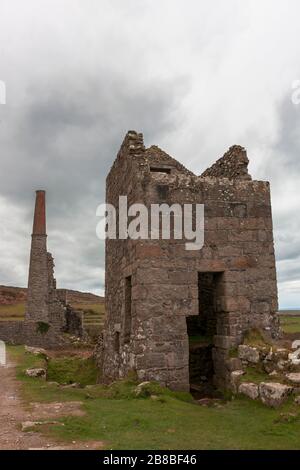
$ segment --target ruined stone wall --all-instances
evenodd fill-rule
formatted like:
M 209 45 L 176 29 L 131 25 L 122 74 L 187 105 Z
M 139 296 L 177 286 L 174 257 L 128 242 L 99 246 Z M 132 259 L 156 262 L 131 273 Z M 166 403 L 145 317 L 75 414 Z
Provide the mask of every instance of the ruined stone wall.
M 56 280 L 54 277 L 54 261 L 51 253 L 47 253 L 48 271 L 48 310 L 49 308 L 48 316 L 49 322 L 53 328 L 59 331 L 66 329 L 66 305 L 63 301 L 62 294 L 58 294 L 56 287 Z
M 106 300 L 107 320 L 104 337 L 103 373 L 107 380 L 124 376 L 132 369 L 136 370 L 141 380 L 155 380 L 174 389 L 189 390 L 189 350 L 186 317 L 199 314 L 198 289 L 198 272 L 210 272 L 219 273 L 217 297 L 217 333 L 214 339 L 214 358 L 215 380 L 220 387 L 227 387 L 230 371 L 234 366 L 227 352 L 241 342 L 244 332 L 253 327 L 260 327 L 275 336 L 278 332 L 277 309 L 277 291 L 269 183 L 252 181 L 247 171 L 245 154 L 233 164 L 232 151 L 205 176 L 197 177 L 155 147 L 145 151 L 139 134 L 131 133 L 126 137 L 116 161 L 107 179 L 107 202 L 117 205 L 118 196 L 127 194 L 129 203 L 142 202 L 149 207 L 151 203 L 205 204 L 205 245 L 201 251 L 187 251 L 185 247 L 186 240 L 106 240 Z M 130 276 L 131 289 L 130 335 L 126 334 L 126 279 Z M 223 172 L 230 177 L 224 179 Z
M 124 343 L 123 331 L 125 308 L 125 294 L 124 289 L 126 276 L 132 275 L 135 259 L 135 242 L 131 240 L 108 240 L 106 242 L 106 287 L 105 294 L 106 316 L 106 323 L 103 341 L 105 345 L 104 376 L 109 380 L 125 375 L 130 368 L 130 346 Z M 137 169 L 143 161 L 144 146 L 142 136 L 130 131 L 125 138 L 114 164 L 107 178 L 106 202 L 117 208 L 119 203 L 119 195 L 127 195 L 129 204 L 136 202 L 142 202 L 143 192 Z M 135 280 L 134 275 L 132 281 L 134 286 Z M 134 316 L 134 304 L 132 314 Z
M 30 257 L 30 262 L 28 284 L 28 295 L 26 312 L 25 317 L 27 321 L 38 321 L 38 320 L 47 322 L 49 321 L 48 314 L 48 268 L 47 245 L 47 235 L 32 235 L 32 241 Z
M 67 304 L 64 316 L 65 320 L 65 326 L 62 328 L 69 334 L 74 335 L 81 338 L 85 336 L 85 332 L 83 326 L 83 313 L 79 311 L 77 311 L 73 309 L 68 305 Z
M 47 331 L 42 330 L 40 322 L 6 321 L 2 321 L 0 324 L 0 339 L 8 344 L 13 344 L 15 345 L 24 344 L 32 346 L 52 349 L 53 348 L 62 348 L 68 345 L 69 343 L 66 339 L 50 326 Z

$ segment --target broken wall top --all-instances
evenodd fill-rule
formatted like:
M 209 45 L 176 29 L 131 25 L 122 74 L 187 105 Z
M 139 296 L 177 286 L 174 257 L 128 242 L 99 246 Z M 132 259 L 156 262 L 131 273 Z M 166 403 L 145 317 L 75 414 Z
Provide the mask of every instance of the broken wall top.
M 201 177 L 212 177 L 223 178 L 236 179 L 251 180 L 251 176 L 248 172 L 248 166 L 249 162 L 245 148 L 238 145 L 234 145 L 215 163 L 201 174 Z
M 116 176 L 114 170 L 122 163 L 125 178 L 133 169 L 133 165 L 137 171 L 136 163 L 138 166 L 138 173 L 153 173 L 164 174 L 168 176 L 174 175 L 188 177 L 195 177 L 196 175 L 185 167 L 179 162 L 155 145 L 146 149 L 144 145 L 143 134 L 132 131 L 128 131 L 126 135 L 116 158 L 108 175 L 107 179 L 111 184 Z M 204 171 L 198 178 L 211 178 L 249 181 L 253 180 L 248 172 L 248 166 L 249 162 L 245 148 L 238 145 L 234 145 L 218 160 L 209 168 Z

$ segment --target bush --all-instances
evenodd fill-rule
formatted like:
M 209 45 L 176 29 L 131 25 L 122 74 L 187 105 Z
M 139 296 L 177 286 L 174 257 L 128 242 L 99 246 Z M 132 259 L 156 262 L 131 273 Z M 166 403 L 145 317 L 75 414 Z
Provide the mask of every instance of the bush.
M 48 323 L 40 321 L 41 322 L 37 322 L 37 329 L 36 331 L 41 334 L 43 335 L 47 333 L 49 331 L 50 325 Z
M 94 360 L 92 357 L 86 359 L 75 357 L 73 358 L 61 357 L 59 358 L 53 358 L 49 360 L 48 364 L 47 377 L 48 381 L 52 381 L 57 382 L 61 384 L 66 384 L 77 383 L 83 386 L 89 385 L 97 383 L 98 373 L 98 369 Z

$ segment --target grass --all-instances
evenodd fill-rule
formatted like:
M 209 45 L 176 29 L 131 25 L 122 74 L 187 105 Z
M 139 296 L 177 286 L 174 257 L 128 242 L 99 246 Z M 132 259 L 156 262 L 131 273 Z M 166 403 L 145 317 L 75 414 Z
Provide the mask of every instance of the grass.
M 81 303 L 72 303 L 72 307 L 83 312 L 83 322 L 84 326 L 87 330 L 91 336 L 97 336 L 104 324 L 105 314 L 105 305 L 102 303 L 85 303 L 87 304 Z
M 258 384 L 262 382 L 278 382 L 278 376 L 271 376 L 258 367 L 247 367 L 245 371 L 247 373 L 241 377 L 241 382 L 250 382 Z
M 98 376 L 98 370 L 95 363 L 93 357 L 86 359 L 74 357 L 60 357 L 51 359 L 48 364 L 47 376 L 47 380 L 57 382 L 61 384 L 66 384 L 77 383 L 83 386 L 96 383 Z
M 136 385 L 134 378 L 124 381 L 115 383 L 110 387 L 101 385 L 80 389 L 64 389 L 51 385 L 40 379 L 28 378 L 24 373 L 25 368 L 43 364 L 44 358 L 24 353 L 23 347 L 9 347 L 9 353 L 18 363 L 17 374 L 22 383 L 23 394 L 26 401 L 39 401 L 43 402 L 81 400 L 86 413 L 85 417 L 70 417 L 62 419 L 65 426 L 54 426 L 45 431 L 48 435 L 68 441 L 91 440 L 104 441 L 106 449 L 266 449 L 300 449 L 300 408 L 291 402 L 276 410 L 267 408 L 260 403 L 241 397 L 209 407 L 200 406 L 194 402 L 189 394 L 173 393 L 153 383 L 143 397 L 136 398 L 133 392 Z M 288 418 L 293 412 L 293 419 Z
M 17 303 L 19 304 L 7 305 L 0 305 L 0 321 L 7 320 L 22 320 L 24 319 L 25 311 L 25 303 Z
M 292 314 L 288 315 L 284 315 L 280 316 L 280 320 L 281 326 L 284 332 L 287 333 L 299 333 L 300 335 L 300 316 L 292 316 Z
M 83 397 L 82 389 L 66 389 L 61 391 L 54 385 L 48 383 L 41 379 L 34 379 L 25 375 L 25 369 L 32 368 L 46 367 L 46 362 L 44 357 L 40 355 L 36 357 L 32 354 L 25 353 L 23 346 L 7 346 L 8 352 L 11 359 L 16 363 L 17 363 L 16 372 L 17 379 L 21 381 L 22 385 L 22 392 L 24 400 L 28 403 L 33 402 L 45 402 L 79 400 Z
M 74 309 L 82 311 L 84 315 L 84 325 L 93 327 L 96 326 L 102 327 L 104 323 L 105 313 L 105 307 L 104 303 L 72 303 L 71 305 Z M 5 321 L 9 320 L 12 321 L 17 320 L 19 321 L 24 319 L 26 305 L 24 301 L 23 303 L 21 303 L 10 305 L 0 305 L 0 321 Z
M 102 303 L 72 303 L 71 305 L 74 309 L 85 311 L 83 312 L 99 315 L 104 315 L 105 313 L 105 305 Z
M 71 303 L 72 307 L 83 312 L 83 325 L 90 338 L 95 341 L 103 328 L 105 319 L 105 307 L 104 303 Z
M 244 344 L 246 344 L 253 347 L 260 347 L 264 348 L 264 347 L 268 346 L 268 344 L 267 340 L 263 337 L 261 332 L 257 329 L 256 328 L 252 328 L 246 332 L 244 339 Z
M 208 336 L 202 335 L 196 335 L 192 336 L 189 336 L 189 344 L 192 346 L 199 344 L 212 344 L 213 342 L 213 338 Z

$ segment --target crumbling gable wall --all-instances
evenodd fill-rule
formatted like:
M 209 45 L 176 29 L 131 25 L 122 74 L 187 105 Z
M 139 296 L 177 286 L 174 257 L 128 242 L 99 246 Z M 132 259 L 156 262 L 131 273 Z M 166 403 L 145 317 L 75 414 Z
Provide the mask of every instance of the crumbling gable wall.
M 225 178 L 234 179 L 236 178 L 244 180 L 251 180 L 251 177 L 248 172 L 248 164 L 249 162 L 246 151 L 243 147 L 237 145 L 233 145 L 225 154 L 225 155 L 209 168 L 202 173 L 201 177 L 210 177 Z

